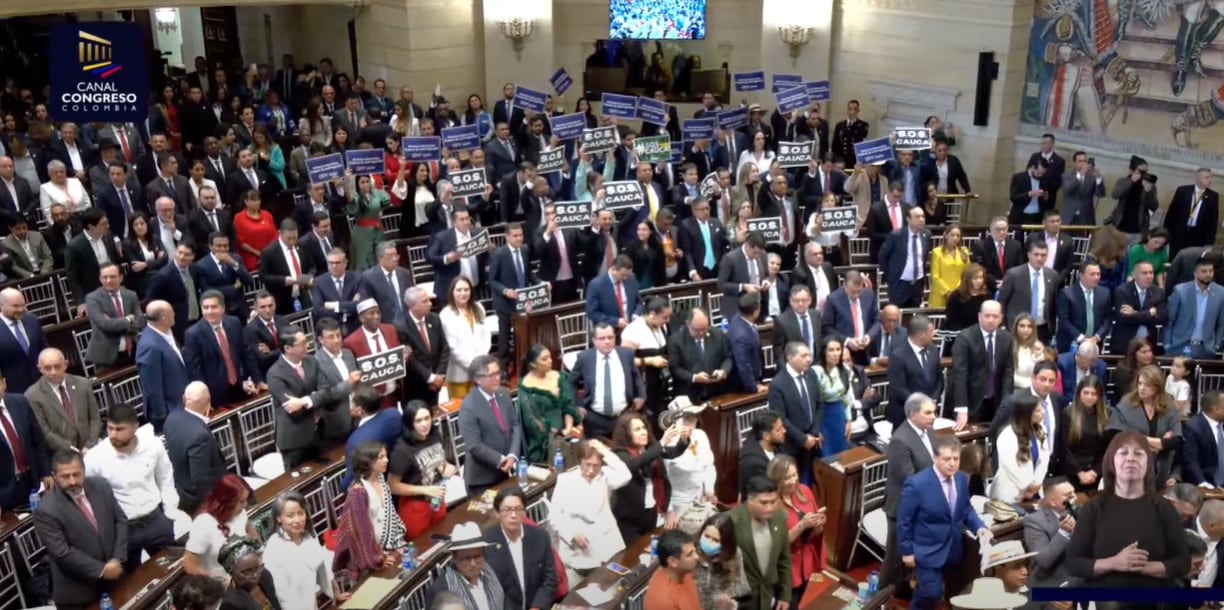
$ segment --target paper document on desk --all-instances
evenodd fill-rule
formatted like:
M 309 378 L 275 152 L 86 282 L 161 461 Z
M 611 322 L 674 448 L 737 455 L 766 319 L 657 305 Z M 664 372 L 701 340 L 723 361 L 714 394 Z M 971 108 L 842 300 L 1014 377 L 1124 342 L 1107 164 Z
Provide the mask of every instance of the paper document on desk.
M 400 581 L 393 579 L 370 577 L 365 580 L 353 593 L 351 598 L 341 606 L 342 610 L 373 610 L 385 599 L 389 598 L 391 594 Z
M 612 595 L 598 585 L 593 583 L 585 586 L 575 592 L 588 602 L 591 606 L 598 606 L 608 602 L 613 599 Z

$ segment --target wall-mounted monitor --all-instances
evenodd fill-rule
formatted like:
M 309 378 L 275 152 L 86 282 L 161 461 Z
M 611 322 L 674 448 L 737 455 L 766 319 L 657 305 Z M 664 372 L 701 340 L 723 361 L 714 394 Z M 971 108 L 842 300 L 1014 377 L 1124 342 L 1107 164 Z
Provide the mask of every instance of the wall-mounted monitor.
M 700 40 L 706 38 L 706 0 L 609 0 L 610 21 L 609 38 L 624 40 Z

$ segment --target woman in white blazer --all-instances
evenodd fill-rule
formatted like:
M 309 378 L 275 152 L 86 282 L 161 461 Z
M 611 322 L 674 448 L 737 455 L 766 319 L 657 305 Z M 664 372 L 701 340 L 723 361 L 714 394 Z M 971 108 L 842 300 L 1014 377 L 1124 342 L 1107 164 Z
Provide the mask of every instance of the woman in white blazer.
M 1041 485 L 1046 476 L 1050 458 L 1045 443 L 1045 432 L 1043 428 L 1044 412 L 1038 398 L 1029 393 L 1015 398 L 1012 415 L 1009 424 L 1000 431 L 996 443 L 998 466 L 989 494 L 992 499 L 1010 503 L 1016 503 L 1032 499 L 1040 492 Z
M 48 173 L 50 180 L 40 185 L 40 202 L 45 218 L 50 218 L 50 209 L 52 205 L 58 203 L 64 205 L 70 213 L 80 212 L 92 206 L 91 199 L 81 181 L 74 177 L 69 177 L 66 165 L 57 159 L 48 163 Z
M 766 138 L 763 131 L 756 131 L 752 137 L 751 147 L 747 150 L 742 151 L 739 157 L 736 170 L 737 175 L 742 171 L 743 167 L 751 163 L 757 167 L 763 182 L 767 180 L 775 157 L 774 153 L 766 148 Z
M 491 334 L 485 322 L 486 315 L 482 306 L 473 300 L 473 286 L 468 277 L 460 275 L 452 281 L 447 294 L 447 304 L 439 314 L 446 339 L 450 349 L 450 358 L 446 375 L 449 399 L 461 399 L 470 391 L 472 384 L 468 370 L 473 359 L 479 355 L 488 354 L 491 348 Z
M 551 500 L 550 521 L 557 536 L 557 551 L 571 583 L 579 583 L 586 574 L 602 565 L 625 548 L 611 505 L 611 493 L 629 483 L 632 475 L 625 463 L 597 439 L 587 439 L 578 444 L 577 453 L 580 467 L 568 470 L 558 475 Z

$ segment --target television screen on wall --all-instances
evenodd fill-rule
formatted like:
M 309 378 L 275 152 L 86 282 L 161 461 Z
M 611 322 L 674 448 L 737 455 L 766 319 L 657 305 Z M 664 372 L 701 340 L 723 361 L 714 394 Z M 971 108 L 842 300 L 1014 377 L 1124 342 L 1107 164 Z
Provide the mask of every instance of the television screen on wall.
M 624 40 L 700 40 L 706 38 L 706 0 L 609 0 L 610 20 L 609 38 Z

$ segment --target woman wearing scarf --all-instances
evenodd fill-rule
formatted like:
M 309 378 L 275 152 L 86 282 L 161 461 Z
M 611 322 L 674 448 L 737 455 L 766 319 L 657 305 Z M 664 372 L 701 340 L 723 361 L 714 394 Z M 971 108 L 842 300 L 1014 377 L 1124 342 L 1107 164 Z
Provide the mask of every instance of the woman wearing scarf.
M 394 499 L 385 480 L 388 460 L 386 448 L 380 441 L 373 440 L 359 443 L 351 454 L 350 461 L 357 479 L 350 486 L 338 525 L 339 534 L 332 568 L 337 574 L 346 570 L 354 582 L 370 571 L 394 566 L 399 562 L 401 549 L 405 546 L 405 527 L 394 507 Z
M 220 610 L 282 610 L 278 600 L 272 575 L 264 568 L 261 545 L 254 539 L 243 536 L 231 536 L 220 549 L 219 560 L 222 566 L 231 577 L 230 586 L 223 595 Z

